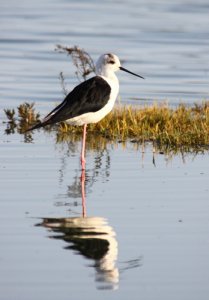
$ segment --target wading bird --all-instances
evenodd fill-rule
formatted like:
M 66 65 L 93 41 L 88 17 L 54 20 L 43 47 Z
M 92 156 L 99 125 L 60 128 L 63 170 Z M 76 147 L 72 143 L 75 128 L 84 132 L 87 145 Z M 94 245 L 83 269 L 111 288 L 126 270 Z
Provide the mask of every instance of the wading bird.
M 116 71 L 121 70 L 129 73 L 133 75 L 144 79 L 143 77 L 132 72 L 122 67 L 119 58 L 113 54 L 109 53 L 100 56 L 96 64 L 96 76 L 93 77 L 81 83 L 72 90 L 66 97 L 63 102 L 54 109 L 40 122 L 34 126 L 28 129 L 28 131 L 32 130 L 64 121 L 72 125 L 81 126 L 83 125 L 83 132 L 81 156 L 81 163 L 82 169 L 85 169 L 85 152 L 86 132 L 87 124 L 100 122 L 99 121 L 103 118 L 112 110 L 119 91 L 119 81 L 115 74 Z

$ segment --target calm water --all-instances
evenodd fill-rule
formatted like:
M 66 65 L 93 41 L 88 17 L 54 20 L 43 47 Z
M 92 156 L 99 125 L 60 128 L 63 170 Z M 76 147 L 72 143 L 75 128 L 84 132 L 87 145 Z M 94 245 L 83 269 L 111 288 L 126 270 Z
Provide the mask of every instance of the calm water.
M 208 299 L 209 288 L 208 284 L 209 272 L 209 193 L 208 184 L 209 172 L 206 162 L 208 157 L 200 155 L 175 156 L 171 158 L 159 154 L 155 155 L 155 166 L 153 162 L 152 147 L 146 147 L 144 155 L 141 148 L 137 149 L 131 143 L 124 149 L 122 145 L 108 145 L 101 151 L 88 150 L 87 155 L 86 186 L 86 202 L 82 207 L 79 156 L 78 150 L 81 144 L 74 144 L 72 149 L 64 145 L 54 145 L 54 137 L 44 137 L 41 132 L 35 134 L 34 144 L 24 144 L 19 136 L 5 137 L 0 149 L 1 196 L 0 207 L 0 233 L 1 237 L 0 260 L 1 267 L 0 276 L 1 299 L 80 299 L 88 294 L 88 299 L 138 299 L 138 294 L 144 299 Z
M 165 1 L 93 1 L 9 1 L 0 1 L 0 118 L 0 235 L 1 239 L 0 256 L 0 300 L 74 299 L 132 299 L 207 300 L 209 293 L 209 186 L 208 154 L 189 154 L 175 155 L 153 154 L 151 145 L 147 145 L 144 154 L 142 148 L 134 144 L 99 144 L 98 151 L 88 144 L 86 174 L 81 174 L 79 161 L 80 143 L 56 144 L 54 135 L 45 134 L 41 131 L 35 133 L 33 143 L 25 143 L 21 135 L 5 135 L 3 107 L 15 107 L 25 101 L 35 101 L 39 111 L 44 114 L 63 98 L 59 77 L 60 70 L 64 72 L 68 89 L 72 88 L 77 82 L 71 62 L 64 54 L 54 52 L 55 44 L 78 45 L 88 51 L 94 59 L 106 51 L 118 53 L 125 67 L 146 77 L 145 81 L 136 79 L 126 74 L 119 73 L 121 101 L 125 103 L 149 103 L 167 100 L 172 106 L 182 101 L 188 104 L 208 98 L 209 84 L 209 5 L 208 1 L 176 1 L 172 3 Z

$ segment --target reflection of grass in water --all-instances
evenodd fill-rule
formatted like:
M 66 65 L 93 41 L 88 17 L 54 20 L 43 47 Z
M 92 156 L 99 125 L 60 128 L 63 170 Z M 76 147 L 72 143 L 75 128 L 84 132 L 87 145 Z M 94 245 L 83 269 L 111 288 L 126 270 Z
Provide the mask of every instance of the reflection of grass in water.
M 182 104 L 175 108 L 170 108 L 166 105 L 155 105 L 142 107 L 125 106 L 117 107 L 107 116 L 102 120 L 96 124 L 92 124 L 88 125 L 88 143 L 89 147 L 95 149 L 104 147 L 106 143 L 111 141 L 118 142 L 122 142 L 131 141 L 137 143 L 143 143 L 149 141 L 153 142 L 156 147 L 166 152 L 170 149 L 174 150 L 195 151 L 208 149 L 209 141 L 209 102 L 204 102 L 201 104 L 196 104 L 192 107 L 188 107 Z M 17 108 L 17 118 L 15 110 L 5 110 L 8 120 L 6 134 L 14 133 L 16 128 L 17 132 L 22 133 L 33 124 L 39 121 L 39 116 L 36 112 L 33 104 L 24 103 Z M 80 140 L 82 132 L 82 127 L 72 126 L 64 122 L 52 127 L 48 126 L 43 130 L 50 132 L 56 131 L 57 143 Z M 32 137 L 31 133 L 27 133 L 25 137 L 30 136 L 29 142 Z

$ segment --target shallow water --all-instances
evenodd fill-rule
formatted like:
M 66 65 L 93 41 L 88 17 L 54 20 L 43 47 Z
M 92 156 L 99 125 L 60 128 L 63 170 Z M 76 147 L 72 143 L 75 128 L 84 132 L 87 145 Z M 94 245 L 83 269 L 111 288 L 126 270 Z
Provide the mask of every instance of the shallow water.
M 44 135 L 38 131 L 34 136 L 34 144 L 24 144 L 21 136 L 5 136 L 0 148 L 1 182 L 0 220 L 1 242 L 0 256 L 1 266 L 0 279 L 1 299 L 66 299 L 80 299 L 87 294 L 89 299 L 127 299 L 131 294 L 131 299 L 138 299 L 138 295 L 145 299 L 207 299 L 209 291 L 208 283 L 209 271 L 209 222 L 208 183 L 209 173 L 207 165 L 208 155 L 177 155 L 172 157 L 155 153 L 153 162 L 153 154 L 151 145 L 146 147 L 144 154 L 142 148 L 128 143 L 125 149 L 122 144 L 114 145 L 108 144 L 102 151 L 88 150 L 85 187 L 86 199 L 82 206 L 82 187 L 79 154 L 80 143 L 74 143 L 74 148 L 63 145 L 55 145 L 53 136 Z
M 55 44 L 78 45 L 88 51 L 95 60 L 103 52 L 114 52 L 120 56 L 125 67 L 146 77 L 145 81 L 136 79 L 126 74 L 119 73 L 120 83 L 120 100 L 124 103 L 149 103 L 167 100 L 173 106 L 181 101 L 190 104 L 208 97 L 209 1 L 176 1 L 172 3 L 165 1 L 94 1 L 18 1 L 0 1 L 0 100 L 0 194 L 0 300 L 23 299 L 51 299 L 129 299 L 194 299 L 207 300 L 209 293 L 209 219 L 208 154 L 180 154 L 176 155 L 153 153 L 152 145 L 146 145 L 145 150 L 139 145 L 131 143 L 126 145 L 98 142 L 99 146 L 95 149 L 88 145 L 86 174 L 81 173 L 79 160 L 80 142 L 56 144 L 56 136 L 37 131 L 32 143 L 25 143 L 23 135 L 5 135 L 3 108 L 15 107 L 25 101 L 34 101 L 42 116 L 63 98 L 59 77 L 59 73 L 63 70 L 69 90 L 76 84 L 75 69 L 67 56 L 54 52 Z

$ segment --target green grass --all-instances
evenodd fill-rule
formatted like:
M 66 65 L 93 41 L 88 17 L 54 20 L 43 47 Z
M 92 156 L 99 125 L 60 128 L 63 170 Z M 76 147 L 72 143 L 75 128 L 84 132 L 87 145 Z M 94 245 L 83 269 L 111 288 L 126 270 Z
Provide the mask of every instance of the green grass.
M 98 146 L 98 138 L 116 142 L 123 142 L 130 141 L 138 143 L 152 142 L 160 148 L 180 149 L 195 150 L 209 149 L 209 100 L 200 104 L 195 104 L 190 107 L 182 104 L 175 108 L 171 108 L 167 105 L 156 105 L 142 107 L 124 106 L 116 106 L 112 112 L 102 120 L 96 124 L 91 124 L 87 126 L 89 140 L 94 140 Z M 33 105 L 26 103 L 18 107 L 17 118 L 14 110 L 5 110 L 8 120 L 8 124 L 15 123 L 16 132 L 23 133 L 29 127 L 39 120 L 39 114 L 36 113 Z M 81 138 L 82 127 L 71 126 L 64 122 L 52 127 L 47 126 L 44 130 L 49 132 L 56 131 L 57 142 L 63 142 L 73 138 L 76 140 Z M 7 131 L 9 129 L 7 124 Z

